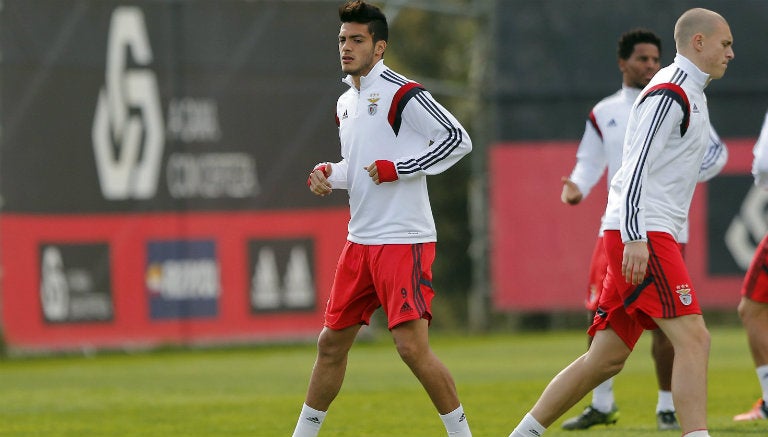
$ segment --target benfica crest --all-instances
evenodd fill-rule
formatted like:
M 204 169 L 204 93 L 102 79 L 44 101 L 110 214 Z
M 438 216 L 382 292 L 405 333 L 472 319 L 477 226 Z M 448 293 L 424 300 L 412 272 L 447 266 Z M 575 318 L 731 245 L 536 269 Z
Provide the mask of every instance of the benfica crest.
M 378 107 L 377 103 L 380 99 L 379 95 L 377 94 L 373 94 L 367 99 L 370 103 L 368 106 L 368 111 L 369 115 L 374 116 L 377 112 Z
M 688 284 L 677 285 L 675 290 L 678 294 L 680 300 L 682 304 L 687 306 L 692 303 L 692 297 L 691 290 Z

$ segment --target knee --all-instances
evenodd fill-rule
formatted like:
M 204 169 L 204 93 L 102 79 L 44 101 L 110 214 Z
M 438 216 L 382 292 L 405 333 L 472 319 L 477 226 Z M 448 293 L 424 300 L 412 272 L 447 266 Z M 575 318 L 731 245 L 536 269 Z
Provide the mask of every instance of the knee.
M 317 344 L 318 358 L 328 361 L 336 361 L 344 358 L 348 353 L 350 346 L 331 335 L 323 331 L 318 338 Z
M 407 365 L 411 366 L 419 360 L 421 356 L 424 352 L 416 343 L 410 342 L 401 341 L 396 343 L 396 349 L 398 353 L 401 358 Z
M 592 356 L 589 352 L 582 357 L 586 360 L 591 361 L 590 367 L 596 369 L 599 374 L 598 380 L 602 381 L 616 375 L 623 369 L 627 356 L 621 355 L 612 355 Z
M 738 305 L 737 310 L 739 317 L 744 324 L 748 323 L 748 320 L 750 316 L 750 311 L 749 311 L 747 302 L 743 299 L 742 299 Z
M 765 313 L 759 310 L 762 309 L 753 303 L 753 302 L 743 297 L 737 308 L 738 314 L 741 320 L 744 325 L 748 325 L 752 323 L 757 319 L 764 317 Z
M 711 341 L 711 337 L 708 329 L 703 325 L 702 328 L 690 333 L 696 341 L 700 348 L 707 354 L 709 353 Z
M 627 360 L 616 359 L 612 360 L 607 360 L 604 365 L 603 370 L 605 376 L 610 377 L 617 375 L 623 368 L 626 361 Z

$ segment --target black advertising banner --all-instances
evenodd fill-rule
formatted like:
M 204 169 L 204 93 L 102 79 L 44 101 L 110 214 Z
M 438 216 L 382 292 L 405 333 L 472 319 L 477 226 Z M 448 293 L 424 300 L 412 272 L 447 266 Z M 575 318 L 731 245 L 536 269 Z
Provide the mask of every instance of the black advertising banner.
M 44 320 L 48 323 L 63 323 L 109 321 L 113 319 L 113 309 L 110 274 L 110 258 L 107 244 L 66 244 L 46 243 L 39 248 L 40 260 L 40 301 Z
M 768 231 L 768 222 L 766 222 L 766 213 L 768 209 L 768 190 L 754 186 L 752 174 L 718 176 L 709 182 L 708 193 L 708 203 L 712 206 L 708 210 L 708 221 L 709 250 L 708 269 L 711 275 L 736 275 L 743 276 L 748 268 L 758 244 Z
M 337 97 L 344 91 L 335 40 L 339 27 L 336 3 L 309 1 L 197 0 L 153 0 L 122 2 L 106 0 L 4 0 L 0 9 L 0 120 L 2 131 L 0 146 L 0 317 L 4 342 L 11 351 L 122 347 L 133 345 L 182 344 L 310 338 L 318 335 L 337 257 L 344 243 L 349 212 L 345 191 L 323 198 L 310 194 L 305 181 L 317 162 L 340 159 L 338 132 L 333 116 Z
M 335 46 L 338 18 L 335 6 L 326 2 L 218 1 L 114 1 L 12 0 L 3 2 L 0 40 L 2 45 L 2 158 L 0 162 L 0 183 L 4 211 L 45 213 L 211 210 L 253 210 L 340 206 L 346 203 L 345 195 L 322 199 L 306 194 L 306 174 L 319 161 L 339 159 L 338 137 L 333 117 L 336 98 L 343 90 Z

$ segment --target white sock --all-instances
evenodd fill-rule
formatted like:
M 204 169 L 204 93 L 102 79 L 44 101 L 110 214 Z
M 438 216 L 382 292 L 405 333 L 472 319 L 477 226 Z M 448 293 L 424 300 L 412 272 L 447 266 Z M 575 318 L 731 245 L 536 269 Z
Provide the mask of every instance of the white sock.
M 682 437 L 710 437 L 708 430 L 704 429 L 705 430 L 701 430 L 693 431 L 683 435 Z
M 768 403 L 768 365 L 763 365 L 756 368 L 756 372 L 761 386 L 762 392 L 762 396 L 766 403 Z
M 657 413 L 664 411 L 670 411 L 674 412 L 675 410 L 673 399 L 671 391 L 658 390 L 658 399 L 656 409 Z
M 449 437 L 470 437 L 472 436 L 465 413 L 464 414 L 463 406 L 460 404 L 458 408 L 446 414 L 439 416 L 443 422 Z
M 518 425 L 508 437 L 539 437 L 543 435 L 546 429 L 528 412 Z
M 313 409 L 305 403 L 302 408 L 302 410 L 292 437 L 315 437 L 317 436 L 323 421 L 326 415 L 326 412 Z
M 613 389 L 613 376 L 596 387 L 592 393 L 592 402 L 591 404 L 593 408 L 603 413 L 609 413 L 613 407 L 615 403 Z

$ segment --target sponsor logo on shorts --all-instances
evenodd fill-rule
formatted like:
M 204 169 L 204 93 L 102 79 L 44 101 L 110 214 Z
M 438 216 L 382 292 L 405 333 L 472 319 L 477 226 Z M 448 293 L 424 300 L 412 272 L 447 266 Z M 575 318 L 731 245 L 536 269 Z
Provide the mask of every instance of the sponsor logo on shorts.
M 687 306 L 692 303 L 692 297 L 691 290 L 688 284 L 683 284 L 676 286 L 676 293 L 678 293 L 680 300 L 682 304 Z
M 404 313 L 413 311 L 413 308 L 408 304 L 410 303 L 406 302 L 401 306 L 400 313 Z

